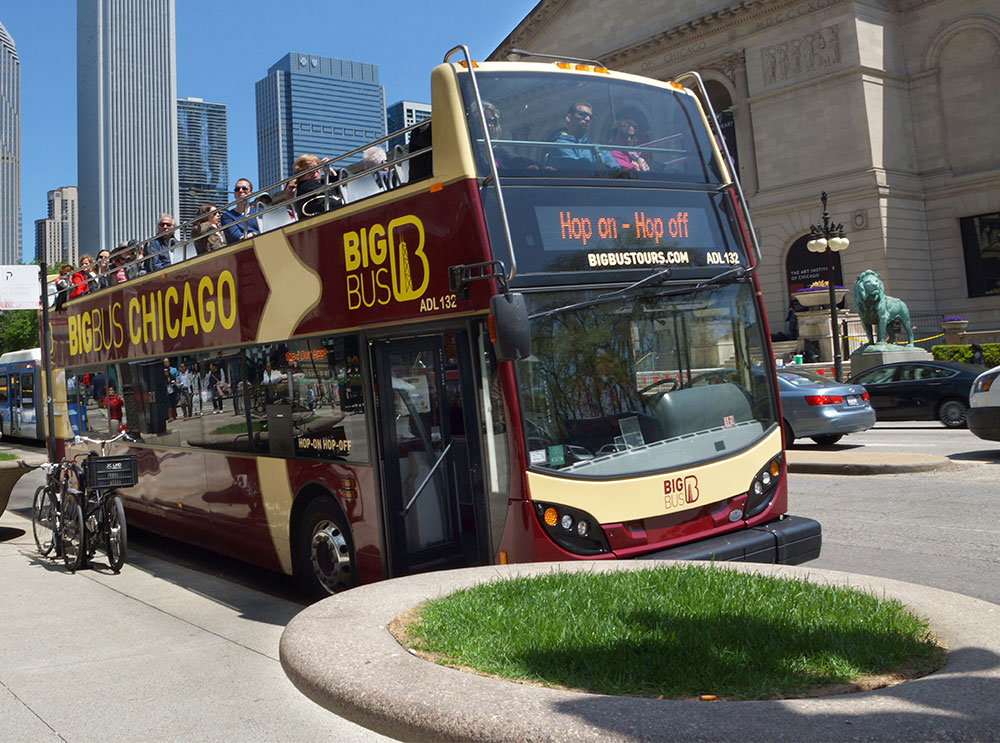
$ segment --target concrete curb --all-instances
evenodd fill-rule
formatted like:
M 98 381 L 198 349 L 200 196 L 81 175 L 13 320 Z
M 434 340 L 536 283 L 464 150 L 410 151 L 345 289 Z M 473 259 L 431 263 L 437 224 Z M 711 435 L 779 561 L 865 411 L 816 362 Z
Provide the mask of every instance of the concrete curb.
M 925 472 L 940 469 L 950 465 L 952 460 L 941 456 L 910 454 L 891 454 L 887 455 L 828 452 L 803 452 L 792 450 L 786 450 L 788 472 L 795 474 L 874 475 L 884 474 Z
M 8 461 L 0 461 L 0 516 L 4 513 L 14 488 L 18 481 L 31 470 L 21 466 L 19 461 L 15 460 Z M 43 458 L 37 461 L 32 456 L 23 458 L 30 463 L 35 464 L 47 461 L 47 458 Z
M 547 742 L 614 741 L 845 740 L 884 741 L 941 740 L 1000 740 L 1000 606 L 958 594 L 898 581 L 797 566 L 719 563 L 720 567 L 772 575 L 803 577 L 814 582 L 847 585 L 898 599 L 927 620 L 949 649 L 947 666 L 935 674 L 889 689 L 825 698 L 756 702 L 702 702 L 603 696 L 528 686 L 470 674 L 429 663 L 404 651 L 385 628 L 392 619 L 422 601 L 495 578 L 560 570 L 627 570 L 648 567 L 649 562 L 604 561 L 496 566 L 423 574 L 364 586 L 317 603 L 296 616 L 281 635 L 280 658 L 287 675 L 299 690 L 318 704 L 361 725 L 401 740 Z

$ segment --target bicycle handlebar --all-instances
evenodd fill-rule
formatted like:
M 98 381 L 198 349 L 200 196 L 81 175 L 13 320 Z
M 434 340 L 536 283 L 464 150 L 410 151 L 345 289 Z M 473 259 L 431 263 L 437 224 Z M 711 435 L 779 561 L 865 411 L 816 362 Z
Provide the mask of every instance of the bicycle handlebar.
M 74 437 L 73 444 L 88 443 L 96 445 L 104 446 L 118 441 L 123 439 L 133 442 L 137 441 L 129 435 L 127 431 L 121 431 L 118 435 L 108 439 L 99 440 L 77 435 Z

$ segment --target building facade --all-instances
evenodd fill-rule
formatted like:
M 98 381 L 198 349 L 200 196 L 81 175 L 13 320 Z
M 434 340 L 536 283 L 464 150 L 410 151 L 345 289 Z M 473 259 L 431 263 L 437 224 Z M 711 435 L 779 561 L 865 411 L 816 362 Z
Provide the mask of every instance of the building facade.
M 66 263 L 78 266 L 80 253 L 79 246 L 79 218 L 78 189 L 74 186 L 66 186 L 47 192 L 48 210 L 48 218 L 35 220 L 35 260 L 44 260 L 50 267 Z M 96 257 L 96 250 L 89 252 L 92 259 Z
M 615 23 L 605 23 L 609 3 L 598 0 L 542 0 L 490 57 L 501 60 L 514 48 L 597 59 L 609 67 L 666 81 L 691 69 L 702 73 L 714 108 L 729 119 L 739 170 L 764 255 L 760 278 L 773 331 L 781 328 L 794 289 L 826 276 L 825 257 L 805 251 L 810 225 L 821 221 L 820 191 L 828 191 L 831 218 L 843 223 L 851 244 L 840 256 L 840 274 L 849 290 L 859 273 L 870 268 L 882 275 L 887 293 L 905 300 L 913 313 L 965 316 L 970 330 L 1000 328 L 1000 96 L 1000 9 L 995 0 L 861 0 L 744 0 L 615 1 Z
M 20 163 L 20 65 L 14 41 L 0 22 L 0 264 L 15 264 L 21 257 Z
M 386 130 L 384 92 L 380 84 L 377 65 L 291 52 L 270 67 L 266 76 L 255 84 L 259 179 L 258 187 L 266 187 L 291 176 L 294 157 L 307 153 L 330 158 L 342 155 L 384 135 Z M 361 160 L 359 153 L 346 162 Z
M 179 170 L 179 211 L 176 224 L 187 223 L 196 216 L 198 207 L 206 203 L 221 207 L 229 201 L 227 113 L 225 104 L 204 102 L 201 98 L 189 98 L 177 100 L 177 141 Z
M 387 133 L 391 133 L 431 118 L 431 105 L 429 104 L 402 100 L 391 105 L 386 109 L 387 127 Z M 391 139 L 388 143 L 390 148 L 399 145 L 408 144 L 410 139 L 410 132 L 405 135 Z
M 110 248 L 125 240 L 146 238 L 155 232 L 158 215 L 165 212 L 178 215 L 178 178 L 174 1 L 170 0 L 79 0 L 77 7 L 77 87 L 78 171 L 80 207 L 80 242 L 82 250 L 93 255 L 101 248 Z

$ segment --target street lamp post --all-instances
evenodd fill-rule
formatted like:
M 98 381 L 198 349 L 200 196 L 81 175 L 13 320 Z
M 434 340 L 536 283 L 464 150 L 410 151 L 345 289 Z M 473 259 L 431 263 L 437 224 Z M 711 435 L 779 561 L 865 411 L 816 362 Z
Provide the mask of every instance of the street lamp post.
M 850 245 L 841 223 L 834 225 L 830 220 L 827 208 L 827 193 L 823 190 L 821 197 L 823 206 L 822 221 L 822 226 L 810 225 L 811 232 L 807 247 L 808 251 L 820 253 L 825 252 L 827 257 L 829 298 L 831 314 L 831 323 L 835 378 L 837 382 L 842 382 L 842 352 L 840 347 L 835 288 L 833 261 L 833 252 L 838 252 L 844 250 Z

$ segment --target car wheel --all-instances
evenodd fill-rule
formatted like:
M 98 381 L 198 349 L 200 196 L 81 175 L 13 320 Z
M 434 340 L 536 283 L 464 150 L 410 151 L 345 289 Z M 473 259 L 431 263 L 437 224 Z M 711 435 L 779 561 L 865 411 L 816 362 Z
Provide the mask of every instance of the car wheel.
M 829 435 L 820 435 L 811 437 L 815 443 L 821 446 L 830 446 L 838 442 L 843 436 L 843 434 L 831 434 Z
M 790 447 L 794 440 L 794 436 L 793 431 L 790 425 L 787 420 L 783 420 L 784 444 L 786 448 Z
M 950 428 L 962 428 L 966 426 L 966 413 L 968 409 L 967 405 L 961 401 L 956 399 L 949 399 L 941 403 L 938 409 L 938 418 L 943 425 Z

